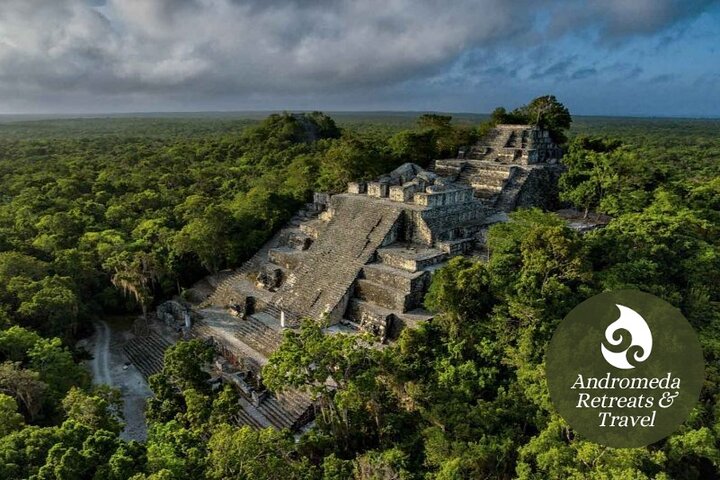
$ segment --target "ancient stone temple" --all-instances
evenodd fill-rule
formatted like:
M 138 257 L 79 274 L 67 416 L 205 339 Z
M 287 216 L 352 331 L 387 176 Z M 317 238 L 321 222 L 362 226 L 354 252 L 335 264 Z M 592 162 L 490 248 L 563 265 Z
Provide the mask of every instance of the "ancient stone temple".
M 557 165 L 562 155 L 560 147 L 553 142 L 548 131 L 529 125 L 499 125 L 471 148 L 461 151 L 457 159 L 436 160 L 435 165 L 435 172 L 441 175 L 451 176 L 461 183 L 468 184 L 474 188 L 476 196 L 497 209 L 508 212 L 516 208 L 533 206 L 552 208 L 557 201 L 557 179 L 562 169 Z
M 520 206 L 550 206 L 560 168 L 557 163 L 562 153 L 546 132 L 533 126 L 500 125 L 473 147 L 460 152 L 459 158 L 439 160 L 428 171 L 408 163 L 374 181 L 350 183 L 346 192 L 334 195 L 320 194 L 238 270 L 226 273 L 221 279 L 211 278 L 211 294 L 194 309 L 200 319 L 192 330 L 199 336 L 211 338 L 234 366 L 233 374 L 220 373 L 247 391 L 244 413 L 248 425 L 298 428 L 306 420 L 311 400 L 297 391 L 282 396 L 266 395 L 261 388 L 261 367 L 280 342 L 283 329 L 297 327 L 304 317 L 324 322 L 328 334 L 351 334 L 358 331 L 370 331 L 383 341 L 393 341 L 401 330 L 432 318 L 422 304 L 433 273 L 452 256 L 474 254 L 482 249 L 485 230 L 493 223 L 506 220 L 506 213 Z

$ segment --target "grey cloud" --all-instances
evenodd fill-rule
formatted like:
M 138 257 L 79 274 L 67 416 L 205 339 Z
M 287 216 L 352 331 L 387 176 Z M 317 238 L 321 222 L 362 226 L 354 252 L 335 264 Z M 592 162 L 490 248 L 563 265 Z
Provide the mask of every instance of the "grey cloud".
M 450 2 L 439 0 L 103 0 L 2 0 L 0 11 L 0 101 L 42 94 L 107 96 L 137 94 L 159 94 L 176 97 L 189 96 L 300 94 L 365 90 L 393 85 L 419 78 L 430 78 L 445 70 L 465 52 L 510 48 L 531 48 L 546 32 L 539 28 L 536 16 L 542 9 L 555 12 L 557 19 L 550 28 L 555 36 L 595 27 L 610 36 L 656 32 L 699 12 L 713 2 L 696 0 L 589 0 L 569 3 L 558 0 L 461 0 Z M 465 61 L 477 76 L 518 76 L 517 62 L 488 55 Z M 530 70 L 538 78 L 589 74 L 592 66 L 578 65 L 577 59 L 565 58 Z
M 80 0 L 51 0 L 29 9 L 25 0 L 8 0 L 0 16 L 0 85 L 16 87 L 34 85 L 44 88 L 75 86 L 83 90 L 115 92 L 123 84 L 129 89 L 149 89 L 182 86 L 210 90 L 244 90 L 255 91 L 324 89 L 329 85 L 345 87 L 388 83 L 423 73 L 455 57 L 468 45 L 498 41 L 518 28 L 529 28 L 529 23 L 521 24 L 512 19 L 511 7 L 500 0 L 488 0 L 447 5 L 432 1 L 417 3 L 407 0 L 353 2 L 270 2 L 259 8 L 259 2 L 176 0 L 110 0 L 97 10 Z M 474 6 L 488 13 L 477 17 L 467 16 Z
M 718 0 L 581 0 L 573 3 L 573 7 L 569 7 L 567 2 L 559 2 L 555 5 L 553 19 L 550 30 L 556 34 L 563 34 L 570 30 L 575 30 L 590 26 L 598 30 L 605 41 L 611 41 L 630 36 L 655 33 L 694 17 L 714 5 L 719 4 Z

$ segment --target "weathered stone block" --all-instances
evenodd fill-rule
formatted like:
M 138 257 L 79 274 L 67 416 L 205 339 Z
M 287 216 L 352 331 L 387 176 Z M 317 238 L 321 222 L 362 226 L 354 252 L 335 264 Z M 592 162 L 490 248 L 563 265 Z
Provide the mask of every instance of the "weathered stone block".
M 366 182 L 352 182 L 348 183 L 348 193 L 355 194 L 365 194 L 367 191 L 367 186 Z
M 300 264 L 303 253 L 295 249 L 287 247 L 278 247 L 270 250 L 268 253 L 268 257 L 272 263 L 290 270 L 294 269 Z
M 407 311 L 411 306 L 411 300 L 409 292 L 404 292 L 390 288 L 386 285 L 376 283 L 367 279 L 359 279 L 357 282 L 355 292 L 356 297 L 362 300 L 367 301 L 388 309 L 403 312 Z
M 321 228 L 322 224 L 322 220 L 314 220 L 309 222 L 301 224 L 299 228 L 301 232 L 307 235 L 312 239 L 315 240 L 318 238 Z
M 421 186 L 417 183 L 409 182 L 403 185 L 391 186 L 389 189 L 389 197 L 392 201 L 401 202 L 407 202 L 412 200 L 415 193 L 422 190 Z
M 256 304 L 256 300 L 254 296 L 247 295 L 240 303 L 233 304 L 228 306 L 230 313 L 234 316 L 239 317 L 243 319 L 247 318 L 255 313 Z
M 425 271 L 410 272 L 379 263 L 367 265 L 363 267 L 363 273 L 366 279 L 394 289 L 409 293 L 410 292 L 421 292 L 425 290 L 429 281 L 429 273 Z
M 313 197 L 313 203 L 326 206 L 330 203 L 330 194 L 322 192 L 314 192 Z
M 436 247 L 450 256 L 465 254 L 471 250 L 475 242 L 474 238 L 461 238 L 463 239 L 442 241 L 436 243 Z
M 369 196 L 374 197 L 380 198 L 384 198 L 388 197 L 389 193 L 389 184 L 382 182 L 370 182 L 367 186 L 367 192 Z
M 273 291 L 279 287 L 283 280 L 283 274 L 282 269 L 275 264 L 266 264 L 257 275 L 256 280 L 260 287 Z
M 288 246 L 298 250 L 307 250 L 311 245 L 314 239 L 309 235 L 301 231 L 302 232 L 293 232 L 289 235 L 288 240 Z
M 378 250 L 378 256 L 384 264 L 411 272 L 415 272 L 436 264 L 441 263 L 446 260 L 446 254 L 438 250 L 431 248 L 384 248 Z
M 381 307 L 376 306 L 364 301 L 356 299 L 352 299 L 348 306 L 347 315 L 349 319 L 358 324 L 360 328 L 371 333 L 379 338 L 384 342 L 387 338 L 387 333 L 391 330 L 395 315 L 390 311 Z

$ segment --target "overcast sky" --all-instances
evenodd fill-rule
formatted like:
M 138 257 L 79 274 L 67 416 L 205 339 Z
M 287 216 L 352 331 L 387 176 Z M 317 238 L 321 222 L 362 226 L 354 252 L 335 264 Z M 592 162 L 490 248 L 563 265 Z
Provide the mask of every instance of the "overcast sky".
M 486 112 L 499 105 L 514 107 L 542 94 L 553 93 L 576 114 L 609 115 L 720 116 L 720 0 L 232 0 L 0 0 L 0 113 L 68 113 L 296 109 L 349 110 L 417 110 Z

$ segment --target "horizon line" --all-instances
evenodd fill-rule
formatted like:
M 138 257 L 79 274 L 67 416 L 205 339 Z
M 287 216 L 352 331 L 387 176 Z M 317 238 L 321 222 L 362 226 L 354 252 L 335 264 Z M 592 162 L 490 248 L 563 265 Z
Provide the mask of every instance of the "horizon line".
M 437 114 L 475 116 L 490 116 L 491 112 L 448 111 L 440 110 L 343 110 L 321 109 L 289 109 L 258 109 L 236 110 L 178 110 L 156 111 L 139 111 L 125 112 L 119 111 L 97 112 L 69 112 L 65 113 L 55 112 L 31 113 L 0 113 L 0 118 L 16 117 L 37 118 L 45 117 L 59 119 L 70 119 L 116 117 L 127 117 L 134 118 L 153 115 L 171 118 L 175 115 L 185 116 L 218 114 L 233 115 L 252 114 L 256 115 L 263 114 L 268 115 L 287 112 L 292 113 L 298 113 L 321 112 L 329 115 L 336 114 L 384 114 L 388 115 L 397 114 Z M 599 114 L 570 114 L 575 118 L 600 118 L 655 119 L 696 120 L 720 120 L 720 114 L 711 116 L 671 115 L 600 114 Z

